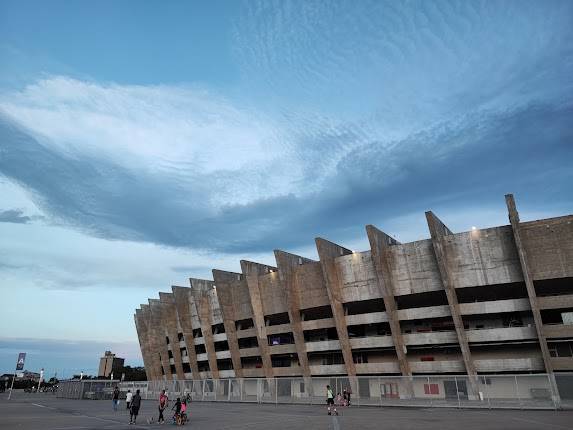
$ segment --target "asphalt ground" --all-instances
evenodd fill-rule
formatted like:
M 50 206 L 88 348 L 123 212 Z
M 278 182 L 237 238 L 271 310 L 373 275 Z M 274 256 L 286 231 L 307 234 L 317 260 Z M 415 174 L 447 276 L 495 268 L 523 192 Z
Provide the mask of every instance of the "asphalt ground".
M 355 429 L 446 430 L 489 430 L 502 429 L 506 430 L 573 429 L 573 411 L 479 410 L 449 409 L 445 408 L 353 407 L 340 410 L 340 416 L 327 416 L 326 406 L 271 405 L 195 402 L 190 407 L 190 422 L 184 427 L 205 430 L 277 430 L 288 429 L 351 430 Z M 121 401 L 119 410 L 114 413 L 111 401 L 59 399 L 50 394 L 15 393 L 9 402 L 6 394 L 0 394 L 0 429 L 43 430 L 138 429 L 162 428 L 158 423 L 147 424 L 152 417 L 155 421 L 158 415 L 156 402 L 143 400 L 137 426 L 129 425 L 129 415 L 125 409 L 125 402 Z M 172 425 L 167 422 L 163 427 Z

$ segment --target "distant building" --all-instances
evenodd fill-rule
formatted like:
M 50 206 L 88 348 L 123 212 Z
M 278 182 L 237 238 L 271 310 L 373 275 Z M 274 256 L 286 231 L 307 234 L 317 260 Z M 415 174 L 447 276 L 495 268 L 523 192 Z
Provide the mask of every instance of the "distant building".
M 23 380 L 38 381 L 40 378 L 40 373 L 32 372 L 24 370 L 24 371 L 16 373 L 16 381 L 25 381 Z M 0 380 L 10 380 L 13 378 L 14 374 L 4 374 L 0 376 Z
M 100 358 L 98 377 L 109 377 L 112 373 L 118 378 L 120 377 L 124 367 L 124 359 L 118 357 L 110 351 L 105 351 L 104 356 Z

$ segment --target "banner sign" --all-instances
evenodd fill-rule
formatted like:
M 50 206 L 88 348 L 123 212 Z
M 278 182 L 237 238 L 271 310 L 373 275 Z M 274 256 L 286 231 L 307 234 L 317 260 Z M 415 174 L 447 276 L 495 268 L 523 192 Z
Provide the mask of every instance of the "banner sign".
M 19 353 L 16 369 L 18 372 L 18 370 L 22 370 L 24 369 L 24 365 L 26 354 L 27 353 Z

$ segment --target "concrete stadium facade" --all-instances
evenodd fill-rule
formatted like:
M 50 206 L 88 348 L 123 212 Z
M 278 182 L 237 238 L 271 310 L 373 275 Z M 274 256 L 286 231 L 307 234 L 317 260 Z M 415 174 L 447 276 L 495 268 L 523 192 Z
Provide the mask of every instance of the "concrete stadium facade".
M 136 310 L 135 321 L 148 380 L 163 380 L 334 376 L 451 374 L 466 375 L 471 389 L 480 374 L 547 373 L 553 381 L 555 372 L 573 372 L 573 215 L 521 223 L 512 195 L 506 195 L 510 225 L 453 234 L 433 212 L 425 212 L 431 238 L 409 243 L 400 243 L 372 225 L 365 226 L 371 249 L 361 252 L 355 252 L 321 238 L 316 239 L 318 262 L 280 250 L 274 250 L 276 266 L 241 260 L 241 274 L 213 269 L 213 280 L 190 279 L 190 287 L 172 286 L 172 293 L 161 293 Z

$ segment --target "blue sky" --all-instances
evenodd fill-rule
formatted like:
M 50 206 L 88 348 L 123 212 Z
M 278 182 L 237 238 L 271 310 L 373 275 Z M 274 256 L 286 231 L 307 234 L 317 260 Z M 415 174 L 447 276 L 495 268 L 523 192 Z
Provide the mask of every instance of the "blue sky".
M 10 371 L 20 350 L 29 352 L 29 367 L 64 372 L 95 369 L 100 352 L 111 348 L 134 364 L 141 363 L 132 316 L 135 307 L 174 285 L 187 285 L 187 277 L 210 277 L 211 268 L 239 271 L 241 257 L 273 264 L 272 249 L 279 248 L 314 258 L 313 238 L 320 235 L 356 250 L 368 248 L 363 225 L 373 223 L 404 242 L 429 237 L 423 211 L 432 209 L 455 231 L 508 223 L 503 194 L 514 192 L 524 220 L 573 213 L 573 3 L 569 1 L 430 2 L 336 1 L 89 2 L 0 0 L 0 335 L 0 371 Z

